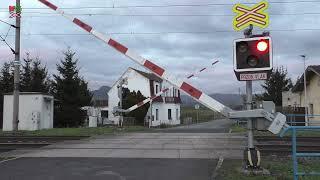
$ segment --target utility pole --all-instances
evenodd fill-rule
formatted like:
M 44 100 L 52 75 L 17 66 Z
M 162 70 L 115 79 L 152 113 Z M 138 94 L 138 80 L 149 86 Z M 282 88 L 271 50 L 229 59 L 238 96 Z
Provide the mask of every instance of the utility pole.
M 118 87 L 117 85 L 118 91 L 119 103 L 119 109 L 122 109 L 123 105 L 123 85 L 127 85 L 128 83 L 127 78 L 123 78 L 119 83 Z M 123 112 L 120 112 L 119 121 L 119 127 L 123 127 L 123 120 L 124 120 L 123 116 Z
M 306 71 L 307 71 L 306 66 L 306 55 L 299 55 L 303 58 L 304 66 L 304 91 L 305 97 L 304 101 L 305 107 L 305 122 L 307 126 L 309 126 L 308 113 L 308 98 L 307 93 L 306 78 L 306 74 L 307 76 Z
M 119 96 L 120 100 L 119 104 L 119 108 L 122 109 L 123 105 L 123 93 L 122 89 L 123 81 L 122 79 L 118 87 L 119 88 L 118 90 L 120 95 Z M 119 118 L 119 127 L 122 127 L 123 123 L 122 125 L 123 121 L 123 114 L 121 111 Z
M 21 15 L 17 16 L 16 17 L 16 23 L 15 42 L 15 52 L 14 71 L 14 80 L 13 99 L 13 130 L 16 131 L 18 130 L 19 116 L 19 95 L 20 67 L 20 35 L 21 19 Z M 21 10 L 20 0 L 16 0 L 16 8 L 18 8 Z

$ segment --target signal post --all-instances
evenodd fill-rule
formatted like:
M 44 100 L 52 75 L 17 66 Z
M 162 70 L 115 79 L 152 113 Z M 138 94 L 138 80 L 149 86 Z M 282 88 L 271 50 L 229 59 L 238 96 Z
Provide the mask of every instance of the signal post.
M 234 71 L 239 81 L 246 81 L 246 109 L 251 110 L 253 105 L 252 100 L 252 81 L 257 80 L 267 80 L 273 67 L 272 56 L 272 47 L 271 38 L 268 33 L 264 33 L 260 35 L 252 35 L 253 26 L 251 24 L 249 28 L 244 32 L 245 38 L 241 39 L 234 40 Z M 246 168 L 253 169 L 260 169 L 260 165 L 261 159 L 259 150 L 254 146 L 254 135 L 253 137 L 254 123 L 255 119 L 249 118 L 247 119 L 248 139 L 248 146 L 244 152 L 244 157 L 246 164 Z

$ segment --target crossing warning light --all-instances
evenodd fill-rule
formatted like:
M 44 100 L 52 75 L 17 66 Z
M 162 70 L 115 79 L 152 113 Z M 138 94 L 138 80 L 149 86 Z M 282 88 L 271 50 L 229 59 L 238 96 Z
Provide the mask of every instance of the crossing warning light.
M 250 38 L 238 39 L 234 41 L 234 71 L 237 72 L 255 72 L 268 71 L 272 70 L 273 66 L 272 57 L 272 53 L 271 38 L 269 37 L 253 37 L 255 38 Z
M 258 49 L 261 53 L 262 52 L 266 51 L 268 47 L 268 43 L 264 41 L 259 41 L 257 45 L 257 51 Z

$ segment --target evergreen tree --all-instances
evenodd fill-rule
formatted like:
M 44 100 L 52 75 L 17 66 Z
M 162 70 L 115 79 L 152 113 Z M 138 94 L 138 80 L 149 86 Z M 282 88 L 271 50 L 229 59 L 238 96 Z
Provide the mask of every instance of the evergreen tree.
M 31 80 L 32 78 L 31 85 L 31 91 L 35 92 L 39 92 L 48 93 L 50 88 L 50 80 L 48 76 L 48 72 L 46 66 L 43 66 L 38 58 L 36 58 L 32 63 Z
M 265 89 L 265 93 L 264 93 L 261 98 L 264 100 L 269 100 L 273 101 L 276 105 L 277 106 L 282 106 L 282 93 L 283 91 L 287 91 L 291 88 L 293 87 L 291 79 L 287 77 L 288 74 L 287 69 L 285 69 L 282 65 L 281 67 L 275 68 L 272 72 L 269 79 L 264 82 L 266 83 L 261 86 Z
M 40 60 L 38 59 L 40 58 L 34 58 L 36 59 L 31 58 L 29 53 L 27 53 L 27 57 L 24 60 L 24 65 L 22 66 L 21 79 L 21 91 L 26 92 L 39 92 L 48 93 L 50 88 L 50 80 L 48 74 L 48 72 L 46 66 L 42 65 Z
M 130 91 L 128 88 L 123 88 L 123 109 L 127 109 L 136 104 L 146 99 L 146 97 L 142 95 L 140 91 L 136 92 L 135 91 L 131 92 Z M 137 124 L 144 125 L 144 119 L 148 111 L 150 104 L 148 103 L 127 114 L 124 115 L 127 117 L 134 117 L 136 120 Z
M 23 59 L 24 61 L 24 65 L 22 67 L 21 77 L 20 90 L 26 92 L 30 92 L 32 91 L 32 87 L 31 82 L 32 82 L 31 71 L 32 71 L 31 66 L 32 58 L 31 60 L 30 55 L 28 52 L 26 55 L 27 57 Z
M 9 63 L 5 62 L 0 72 L 0 89 L 2 93 L 6 93 L 13 92 L 13 84 L 14 79 L 13 72 L 13 67 L 12 63 Z
M 75 59 L 75 53 L 69 49 L 64 53 L 64 59 L 60 61 L 60 64 L 57 64 L 57 69 L 60 74 L 53 75 L 54 78 L 52 91 L 55 97 L 58 101 L 58 105 L 55 110 L 55 125 L 59 127 L 77 127 L 82 125 L 87 114 L 79 108 L 90 105 L 92 96 L 89 91 L 87 84 L 82 77 L 79 76 L 79 69 L 77 68 L 77 64 L 78 60 Z
M 3 97 L 3 93 L 9 93 L 13 92 L 13 80 L 14 78 L 13 73 L 12 64 L 5 62 L 3 66 L 0 71 L 0 107 L 0 128 L 2 128 L 3 122 L 3 101 L 4 101 Z

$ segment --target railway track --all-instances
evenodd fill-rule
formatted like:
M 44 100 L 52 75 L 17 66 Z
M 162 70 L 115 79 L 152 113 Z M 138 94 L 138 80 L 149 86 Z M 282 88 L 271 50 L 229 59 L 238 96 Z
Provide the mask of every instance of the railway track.
M 90 136 L 0 136 L 0 153 L 3 152 L 19 149 L 31 149 L 38 148 L 49 145 L 53 143 L 61 142 L 62 141 L 75 140 L 79 140 L 84 138 L 88 138 Z
M 258 136 L 254 138 L 257 142 L 256 146 L 257 146 L 260 151 L 264 154 L 268 154 L 269 155 L 273 154 L 278 155 L 290 155 L 292 151 L 291 142 L 291 137 L 286 137 L 282 138 L 271 136 Z M 320 137 L 298 137 L 297 140 L 297 150 L 298 152 L 311 153 L 320 153 Z
M 79 140 L 84 138 L 88 138 L 90 136 L 0 136 L 0 143 L 4 143 L 8 142 L 12 143 L 17 142 L 36 142 L 34 143 L 41 142 L 48 142 L 52 143 L 57 142 L 69 140 Z

